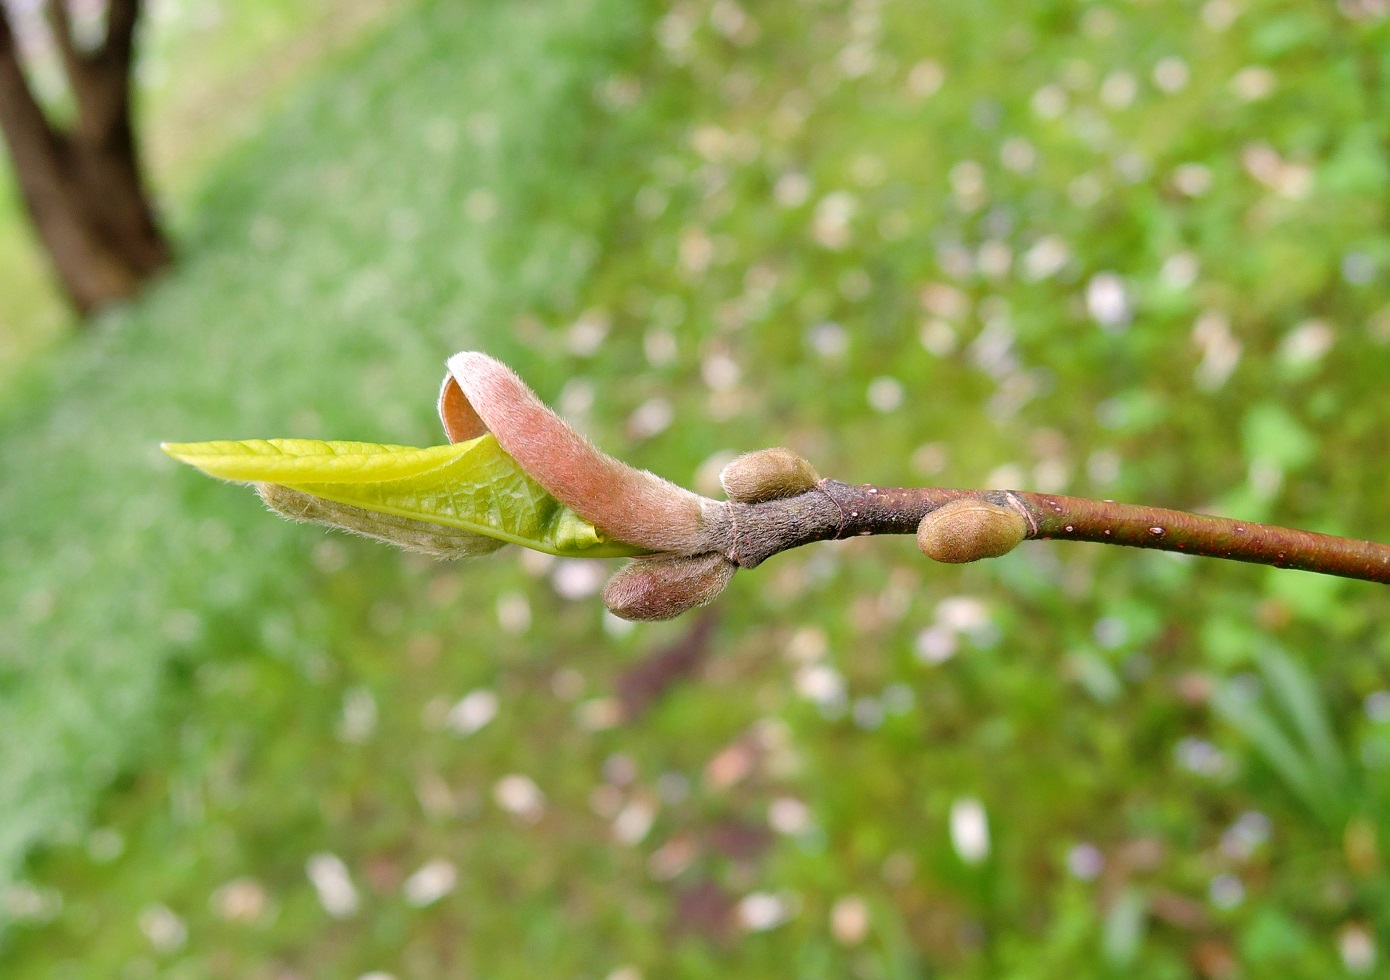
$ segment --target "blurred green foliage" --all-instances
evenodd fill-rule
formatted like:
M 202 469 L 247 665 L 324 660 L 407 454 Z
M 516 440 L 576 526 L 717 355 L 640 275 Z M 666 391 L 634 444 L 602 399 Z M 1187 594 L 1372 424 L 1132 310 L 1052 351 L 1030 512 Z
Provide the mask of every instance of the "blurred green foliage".
M 1383 488 L 1390 353 L 1387 24 L 1376 3 L 773 3 L 421 3 L 310 84 L 207 177 L 176 276 L 8 390 L 0 427 L 0 839 L 7 976 L 860 976 L 1320 976 L 1375 973 L 1384 959 L 1390 696 L 1384 590 L 1372 585 L 1112 548 L 1034 543 L 978 567 L 930 566 L 906 538 L 817 545 L 738 576 L 703 633 L 693 620 L 632 628 L 604 616 L 594 592 L 608 566 L 504 556 L 449 567 L 270 519 L 247 494 L 173 469 L 156 442 L 275 435 L 428 444 L 443 356 L 473 346 L 503 357 L 608 450 L 703 491 L 729 453 L 785 443 L 838 479 L 1072 491 L 1390 540 Z

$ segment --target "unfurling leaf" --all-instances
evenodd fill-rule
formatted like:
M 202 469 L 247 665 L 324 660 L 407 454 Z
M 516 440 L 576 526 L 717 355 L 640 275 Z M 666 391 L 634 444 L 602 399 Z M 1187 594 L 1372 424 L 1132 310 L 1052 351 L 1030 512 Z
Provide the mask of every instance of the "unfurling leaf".
M 634 544 L 655 551 L 692 555 L 722 548 L 726 531 L 726 510 L 720 503 L 703 497 L 647 471 L 637 469 L 598 450 L 541 401 L 509 367 L 484 353 L 465 351 L 448 359 L 449 373 L 440 400 L 440 414 L 450 438 L 483 424 L 524 471 L 548 492 L 597 527 Z
M 504 546 L 507 542 L 459 528 L 375 511 L 314 496 L 285 486 L 264 482 L 255 484 L 256 491 L 268 507 L 288 519 L 322 525 L 362 535 L 414 552 L 442 559 L 458 559 L 486 555 Z
M 418 550 L 448 556 L 483 553 L 492 548 L 477 536 L 566 557 L 618 557 L 645 554 L 645 549 L 612 540 L 541 488 L 488 434 L 447 446 L 417 448 L 356 442 L 327 442 L 291 439 L 232 441 L 162 445 L 167 454 L 219 478 L 287 488 L 293 495 L 262 488 L 262 496 L 274 509 L 292 518 L 332 524 Z

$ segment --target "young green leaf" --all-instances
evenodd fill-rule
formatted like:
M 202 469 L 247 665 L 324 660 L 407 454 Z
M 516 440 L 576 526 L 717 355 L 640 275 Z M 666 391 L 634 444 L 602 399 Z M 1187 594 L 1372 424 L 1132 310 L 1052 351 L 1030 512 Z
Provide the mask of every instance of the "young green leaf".
M 552 554 L 573 557 L 619 557 L 645 554 L 645 549 L 612 540 L 545 491 L 505 453 L 490 433 L 464 442 L 425 449 L 355 442 L 328 442 L 288 439 L 233 441 L 162 445 L 167 454 L 224 480 L 272 484 L 369 512 L 455 528 Z M 389 525 L 385 524 L 375 534 L 390 539 Z
M 262 482 L 253 485 L 267 507 L 290 520 L 317 524 L 369 537 L 409 551 L 445 560 L 482 556 L 496 551 L 507 543 L 502 540 L 459 528 L 370 510 L 314 496 L 282 485 Z

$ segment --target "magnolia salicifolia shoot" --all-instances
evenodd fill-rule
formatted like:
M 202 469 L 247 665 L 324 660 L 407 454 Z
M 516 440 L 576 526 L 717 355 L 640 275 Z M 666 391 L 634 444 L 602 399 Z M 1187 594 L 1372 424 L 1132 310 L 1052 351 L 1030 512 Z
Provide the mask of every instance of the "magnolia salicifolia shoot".
M 788 448 L 769 448 L 746 453 L 730 462 L 719 476 L 728 500 L 709 499 L 600 451 L 557 415 L 505 364 L 481 352 L 461 352 L 450 359 L 437 407 L 449 445 L 428 448 L 288 439 L 163 444 L 163 451 L 216 477 L 253 484 L 268 507 L 286 517 L 339 528 L 440 558 L 475 557 L 512 543 L 559 556 L 631 559 L 604 588 L 604 601 L 615 614 L 633 620 L 666 620 L 715 600 L 739 569 L 751 569 L 777 553 L 812 542 L 883 533 L 915 534 L 923 554 L 942 563 L 962 563 L 1004 555 L 1028 539 L 1075 540 L 1172 551 L 1390 583 L 1390 545 L 1174 510 L 1023 491 L 877 487 L 822 478 L 810 463 Z

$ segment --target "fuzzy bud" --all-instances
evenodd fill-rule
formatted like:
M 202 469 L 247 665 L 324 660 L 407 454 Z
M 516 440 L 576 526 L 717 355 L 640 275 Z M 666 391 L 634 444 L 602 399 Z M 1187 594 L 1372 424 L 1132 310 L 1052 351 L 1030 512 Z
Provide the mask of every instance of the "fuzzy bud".
M 917 538 L 920 549 L 930 558 L 943 563 L 964 563 L 1007 554 L 1026 538 L 1027 526 L 1024 516 L 1010 508 L 980 500 L 967 498 L 952 501 L 927 514 L 918 525 Z
M 813 489 L 821 480 L 813 466 L 801 456 L 789 449 L 779 447 L 760 450 L 741 455 L 726 465 L 719 476 L 720 482 L 730 500 L 746 503 L 755 503 L 795 496 Z
M 598 450 L 543 403 L 508 366 L 482 353 L 465 351 L 448 360 L 449 374 L 441 391 L 440 415 L 451 440 L 490 431 L 520 467 L 549 493 L 613 539 L 656 551 L 693 555 L 726 546 L 713 530 L 722 503 L 699 496 L 649 472 L 638 470 Z
M 603 589 L 603 600 L 611 612 L 624 619 L 642 621 L 666 620 L 713 601 L 728 584 L 737 567 L 721 553 L 710 552 L 692 556 L 662 555 L 635 559 L 616 572 Z

